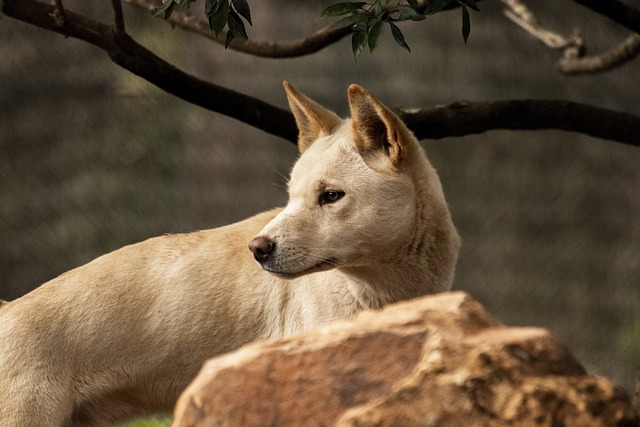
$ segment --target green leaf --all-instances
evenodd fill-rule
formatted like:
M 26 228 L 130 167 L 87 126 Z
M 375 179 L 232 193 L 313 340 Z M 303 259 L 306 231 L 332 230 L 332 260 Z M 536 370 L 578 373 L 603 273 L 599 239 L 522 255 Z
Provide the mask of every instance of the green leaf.
M 368 32 L 369 28 L 366 22 L 358 22 L 351 27 L 351 28 L 353 32 Z
M 239 15 L 231 8 L 229 11 L 227 24 L 230 32 L 236 37 L 246 40 L 248 37 L 243 23 Z
M 229 13 L 229 4 L 227 0 L 207 0 L 206 4 L 205 13 L 208 16 L 210 29 L 213 33 L 215 38 L 222 32 L 227 24 Z
M 360 55 L 364 49 L 367 43 L 368 36 L 366 32 L 357 31 L 352 34 L 352 48 L 355 62 L 357 62 Z
M 470 34 L 470 18 L 469 13 L 467 9 L 464 5 L 461 6 L 462 10 L 462 33 L 464 40 L 465 44 L 467 44 L 467 41 Z
M 340 16 L 352 12 L 361 8 L 367 3 L 365 2 L 342 2 L 330 6 L 324 9 L 316 22 L 324 18 L 334 16 Z
M 205 3 L 205 15 L 208 17 L 212 15 L 213 14 L 217 13 L 223 2 L 227 3 L 226 2 L 226 0 L 206 0 Z
M 371 28 L 369 32 L 368 39 L 368 43 L 370 54 L 377 48 L 379 44 L 382 39 L 384 32 L 384 21 L 380 20 L 374 24 Z
M 404 37 L 401 31 L 394 23 L 389 21 L 389 25 L 391 29 L 393 37 L 397 44 L 398 44 L 405 49 L 410 52 L 410 49 L 408 45 L 405 41 Z
M 227 49 L 227 48 L 231 42 L 235 37 L 233 33 L 230 31 L 228 31 L 226 36 L 225 45 L 225 49 Z
M 247 21 L 251 26 L 252 24 L 251 15 L 249 6 L 247 0 L 232 0 L 233 5 L 237 13 L 247 20 Z
M 389 19 L 396 21 L 403 21 L 408 20 L 419 21 L 425 19 L 424 15 L 413 8 L 409 6 L 397 6 L 394 10 L 389 16 Z
M 357 14 L 353 15 L 343 18 L 337 22 L 331 27 L 334 29 L 338 29 L 352 26 L 357 23 L 367 21 L 370 17 L 370 15 L 362 13 L 363 14 Z
M 374 15 L 379 18 L 380 17 L 384 14 L 385 10 L 380 0 L 377 0 L 374 5 L 373 11 L 374 9 Z

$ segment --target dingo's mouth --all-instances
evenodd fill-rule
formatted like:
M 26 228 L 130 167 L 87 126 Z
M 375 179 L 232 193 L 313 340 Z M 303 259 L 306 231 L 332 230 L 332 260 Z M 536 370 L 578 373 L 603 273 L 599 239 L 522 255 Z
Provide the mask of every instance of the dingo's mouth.
M 338 261 L 334 258 L 327 258 L 319 263 L 312 266 L 308 268 L 301 270 L 291 270 L 287 268 L 277 268 L 282 266 L 274 265 L 267 265 L 270 263 L 260 263 L 261 267 L 266 271 L 270 272 L 270 273 L 285 277 L 292 278 L 308 274 L 313 273 L 330 270 L 337 267 Z

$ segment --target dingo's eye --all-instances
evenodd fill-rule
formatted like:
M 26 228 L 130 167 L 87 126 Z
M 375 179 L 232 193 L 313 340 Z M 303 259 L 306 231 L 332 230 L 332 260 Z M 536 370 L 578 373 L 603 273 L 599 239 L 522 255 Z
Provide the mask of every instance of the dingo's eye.
M 322 193 L 319 198 L 319 204 L 321 205 L 328 204 L 336 202 L 342 198 L 345 194 L 344 192 L 335 190 L 330 190 Z

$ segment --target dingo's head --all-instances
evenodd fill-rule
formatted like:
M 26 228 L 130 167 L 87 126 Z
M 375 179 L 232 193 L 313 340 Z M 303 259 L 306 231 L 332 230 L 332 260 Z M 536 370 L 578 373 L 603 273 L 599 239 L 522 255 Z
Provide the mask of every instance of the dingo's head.
M 301 156 L 293 168 L 289 184 L 289 201 L 285 209 L 268 224 L 249 244 L 256 260 L 265 270 L 282 275 L 297 275 L 334 268 L 402 264 L 404 259 L 419 257 L 437 238 L 439 216 L 450 220 L 438 178 L 416 139 L 397 116 L 360 86 L 351 85 L 348 92 L 351 118 L 344 120 L 295 90 L 285 82 L 286 93 L 299 130 L 299 147 Z

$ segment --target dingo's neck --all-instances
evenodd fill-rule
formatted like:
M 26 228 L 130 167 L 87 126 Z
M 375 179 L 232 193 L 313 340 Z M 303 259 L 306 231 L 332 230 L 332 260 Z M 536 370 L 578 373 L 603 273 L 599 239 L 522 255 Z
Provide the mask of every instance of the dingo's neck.
M 419 297 L 428 294 L 439 292 L 447 290 L 434 288 L 434 284 L 428 277 L 432 274 L 426 266 L 412 265 L 407 264 L 394 266 L 384 265 L 377 267 L 350 267 L 339 270 L 348 278 L 349 289 L 362 307 L 366 309 L 378 309 L 388 304 Z

